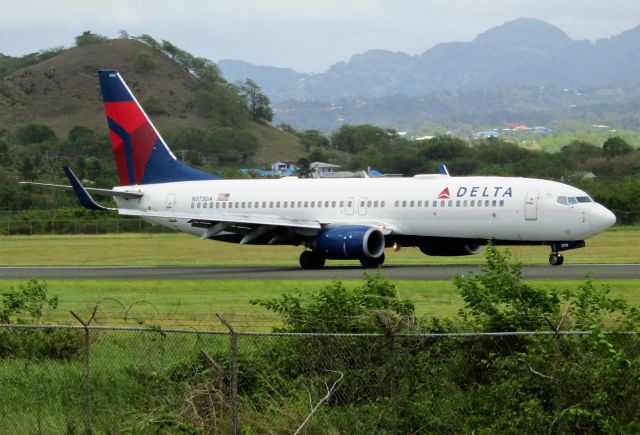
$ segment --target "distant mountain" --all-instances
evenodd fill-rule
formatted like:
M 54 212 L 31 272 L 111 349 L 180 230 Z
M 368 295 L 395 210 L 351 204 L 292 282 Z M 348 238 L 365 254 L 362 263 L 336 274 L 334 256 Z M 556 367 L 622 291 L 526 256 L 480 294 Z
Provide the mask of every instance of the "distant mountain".
M 336 63 L 327 72 L 319 74 L 303 74 L 289 69 L 258 66 L 235 60 L 221 60 L 218 64 L 224 76 L 231 81 L 242 81 L 249 77 L 258 83 L 274 103 L 290 100 L 334 102 L 341 98 L 366 97 L 370 98 L 397 95 L 414 96 L 446 91 L 489 90 L 506 87 L 550 85 L 565 88 L 591 87 L 640 77 L 640 25 L 611 38 L 594 42 L 573 40 L 557 27 L 536 19 L 520 18 L 484 32 L 470 42 L 456 42 L 439 44 L 416 56 L 383 50 L 371 50 L 354 56 L 347 62 Z

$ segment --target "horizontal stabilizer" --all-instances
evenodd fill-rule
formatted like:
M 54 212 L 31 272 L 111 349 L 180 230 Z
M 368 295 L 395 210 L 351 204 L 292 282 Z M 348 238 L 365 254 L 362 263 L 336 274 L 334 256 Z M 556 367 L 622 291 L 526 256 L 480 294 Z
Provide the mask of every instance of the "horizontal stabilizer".
M 143 194 L 139 192 L 127 192 L 117 191 L 109 189 L 91 188 L 83 187 L 89 194 L 101 196 L 116 197 L 127 199 L 135 199 L 139 198 L 143 196 Z M 67 190 L 74 190 L 73 186 L 69 185 L 63 185 L 22 181 L 18 183 L 37 187 L 51 188 Z

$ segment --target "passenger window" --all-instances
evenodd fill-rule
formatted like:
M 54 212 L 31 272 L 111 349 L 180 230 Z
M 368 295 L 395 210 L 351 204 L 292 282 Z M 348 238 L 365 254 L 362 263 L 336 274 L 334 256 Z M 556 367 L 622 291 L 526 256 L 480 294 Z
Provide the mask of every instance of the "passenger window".
M 274 208 L 274 203 L 275 202 L 271 201 L 269 203 L 269 208 L 272 209 Z
M 374 201 L 374 208 L 377 208 L 378 206 L 378 201 Z
M 414 207 L 415 203 L 413 200 L 411 201 L 410 202 L 410 207 Z
M 310 203 L 310 207 L 313 208 L 315 207 L 315 201 L 311 201 Z
M 433 208 L 434 207 L 437 207 L 437 201 L 434 200 L 432 203 Z
M 336 201 L 332 201 L 331 203 L 331 207 L 334 208 L 336 207 Z
M 242 209 L 246 208 L 246 203 L 244 202 L 241 203 L 241 208 L 244 208 Z
M 308 201 L 304 201 L 304 208 L 308 208 Z
M 443 199 L 440 203 L 441 208 L 442 207 L 445 207 L 445 202 Z
M 417 203 L 417 207 L 422 207 L 422 200 L 419 200 Z
M 344 207 L 344 201 L 340 201 L 339 203 L 339 207 L 342 208 Z
M 407 204 L 407 203 L 406 199 L 405 201 L 402 201 L 402 207 L 405 208 L 406 208 Z
M 193 201 L 191 204 L 191 208 L 195 208 L 195 204 Z
M 298 201 L 298 208 L 302 208 L 302 201 Z M 305 206 L 306 208 L 306 203 Z
M 259 208 L 259 203 L 257 200 L 254 204 L 254 208 Z
M 320 208 L 322 207 L 322 201 L 318 201 L 317 203 L 317 207 Z
M 253 203 L 249 202 L 247 204 L 248 207 L 246 208 L 252 208 L 252 204 Z
M 287 201 L 284 201 L 283 204 L 283 208 L 287 208 Z
M 456 200 L 456 207 L 460 207 L 460 200 Z
M 478 200 L 477 205 L 477 207 L 481 207 L 482 205 L 482 200 Z
M 489 207 L 489 200 L 485 200 L 485 207 Z
M 384 208 L 385 206 L 385 201 L 381 201 L 380 206 L 380 207 Z
M 400 205 L 399 201 L 395 201 L 395 207 L 399 207 L 399 203 Z
M 203 208 L 207 208 L 208 204 L 209 203 L 205 202 L 203 204 Z
M 220 202 L 216 202 L 216 208 L 220 208 Z
M 280 201 L 277 201 L 276 204 L 276 208 L 280 208 Z
M 324 207 L 327 208 L 329 207 L 329 201 L 325 201 Z
M 463 207 L 467 207 L 468 205 L 468 200 L 464 200 L 463 203 Z
M 233 202 L 229 202 L 228 207 L 229 208 L 233 208 Z
M 451 207 L 453 206 L 453 201 L 451 200 L 448 201 L 448 206 Z
M 492 207 L 496 207 L 497 202 L 498 201 L 494 200 L 492 202 Z
M 504 205 L 504 200 L 500 200 L 499 205 L 501 207 L 505 206 Z
M 226 202 L 222 202 L 222 208 L 226 208 Z
M 263 201 L 262 204 L 262 208 L 266 208 L 266 201 Z
M 372 207 L 372 201 L 368 201 L 367 203 L 367 207 L 370 208 Z
M 360 207 L 363 208 L 365 207 L 365 201 L 360 201 Z
M 199 202 L 198 201 L 197 206 L 198 209 L 201 208 L 201 203 Z
M 424 207 L 429 207 L 429 202 L 430 201 L 426 200 L 424 202 Z
M 214 204 L 215 203 L 211 202 L 210 201 L 209 208 L 214 208 Z

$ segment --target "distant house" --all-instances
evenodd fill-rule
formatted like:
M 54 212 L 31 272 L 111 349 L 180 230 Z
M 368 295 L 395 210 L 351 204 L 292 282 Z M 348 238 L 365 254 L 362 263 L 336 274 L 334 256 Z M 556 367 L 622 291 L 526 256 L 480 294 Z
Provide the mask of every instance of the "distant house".
M 281 174 L 284 175 L 289 175 L 296 171 L 297 169 L 295 162 L 289 161 L 285 162 L 277 161 L 271 164 L 271 172 L 275 175 Z
M 334 175 L 338 173 L 338 169 L 342 166 L 321 162 L 311 162 L 310 167 L 311 171 L 314 177 L 318 178 L 327 177 L 331 177 L 336 176 Z
M 497 137 L 501 134 L 500 133 L 497 129 L 493 129 L 489 130 L 475 132 L 473 133 L 473 137 L 477 139 L 484 138 Z

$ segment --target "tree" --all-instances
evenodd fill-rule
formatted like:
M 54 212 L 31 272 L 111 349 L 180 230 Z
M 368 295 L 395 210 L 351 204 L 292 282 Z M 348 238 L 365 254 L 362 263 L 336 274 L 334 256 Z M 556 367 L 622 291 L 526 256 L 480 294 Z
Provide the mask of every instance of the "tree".
M 244 98 L 245 102 L 253 120 L 258 121 L 262 120 L 271 122 L 273 116 L 273 112 L 269 105 L 270 101 L 268 97 L 261 92 L 261 88 L 252 80 L 247 78 L 244 83 L 239 84 L 240 95 Z
M 215 130 L 207 137 L 203 152 L 217 156 L 221 162 L 234 163 L 245 163 L 257 150 L 259 146 L 257 139 L 249 130 L 229 127 L 223 127 Z
M 616 156 L 625 155 L 633 151 L 633 147 L 620 137 L 619 136 L 615 136 L 606 140 L 603 145 L 603 152 L 606 157 L 612 157 Z
M 150 55 L 146 53 L 142 53 L 135 58 L 134 63 L 134 70 L 141 74 L 147 74 L 151 72 L 157 68 L 157 63 Z
M 56 135 L 53 129 L 46 125 L 30 123 L 30 124 L 25 125 L 18 128 L 16 134 L 16 139 L 18 143 L 23 145 L 41 143 L 56 139 Z
M 75 44 L 77 47 L 96 44 L 100 44 L 108 41 L 108 38 L 104 36 L 99 34 L 93 33 L 91 31 L 87 30 L 80 35 L 75 37 Z
M 296 163 L 297 170 L 296 172 L 299 178 L 311 178 L 312 172 L 310 165 L 310 161 L 309 160 L 305 158 L 300 158 Z
M 345 124 L 341 126 L 339 130 L 331 135 L 331 142 L 333 146 L 340 150 L 355 154 L 367 150 L 374 145 L 380 145 L 389 142 L 389 137 L 384 129 L 367 124 L 357 126 Z

